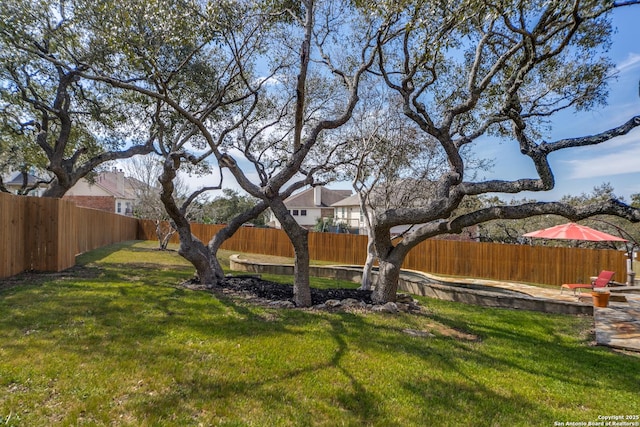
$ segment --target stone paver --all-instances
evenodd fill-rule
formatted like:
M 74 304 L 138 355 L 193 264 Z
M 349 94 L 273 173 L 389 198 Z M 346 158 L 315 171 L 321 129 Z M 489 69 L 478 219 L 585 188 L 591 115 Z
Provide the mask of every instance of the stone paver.
M 625 294 L 626 302 L 611 302 L 607 308 L 594 307 L 594 318 L 596 334 L 596 342 L 601 345 L 625 349 L 629 350 L 640 351 L 640 295 L 637 294 L 633 295 Z

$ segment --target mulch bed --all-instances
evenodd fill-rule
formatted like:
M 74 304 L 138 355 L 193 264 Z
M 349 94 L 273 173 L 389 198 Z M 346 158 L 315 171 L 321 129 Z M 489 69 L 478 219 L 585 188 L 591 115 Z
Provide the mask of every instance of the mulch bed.
M 252 295 L 256 297 L 274 301 L 293 301 L 293 287 L 251 276 L 237 276 L 235 277 L 226 277 L 217 287 L 238 294 Z M 330 289 L 319 289 L 311 288 L 312 305 L 322 304 L 329 300 L 342 300 L 350 298 L 365 302 L 367 304 L 372 304 L 371 295 L 371 291 L 367 291 L 355 289 L 340 288 Z M 193 279 L 184 283 L 184 285 L 191 288 L 198 287 L 199 283 Z

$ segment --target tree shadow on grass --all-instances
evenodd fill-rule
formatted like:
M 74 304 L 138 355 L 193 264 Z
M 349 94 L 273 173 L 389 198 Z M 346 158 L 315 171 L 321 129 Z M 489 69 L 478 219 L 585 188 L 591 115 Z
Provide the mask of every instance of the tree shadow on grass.
M 422 359 L 414 374 L 420 379 L 420 369 L 430 372 L 434 370 L 452 378 L 458 378 L 462 387 L 481 397 L 474 406 L 484 411 L 482 402 L 507 401 L 506 407 L 515 412 L 514 418 L 525 424 L 528 418 L 521 415 L 529 411 L 541 420 L 553 420 L 557 410 L 549 407 L 544 390 L 548 386 L 556 404 L 569 410 L 583 404 L 584 408 L 595 408 L 594 402 L 604 403 L 610 409 L 634 414 L 640 407 L 637 401 L 625 399 L 621 401 L 612 398 L 611 391 L 634 397 L 640 390 L 640 366 L 634 356 L 621 355 L 607 348 L 593 347 L 566 334 L 572 329 L 562 316 L 517 312 L 506 310 L 479 310 L 486 314 L 487 320 L 478 319 L 476 324 L 466 324 L 459 319 L 435 314 L 414 316 L 406 315 L 397 316 L 398 321 L 382 325 L 370 322 L 373 317 L 365 316 L 357 322 L 357 333 L 346 334 L 350 346 L 368 354 L 380 354 L 386 352 L 394 358 Z M 491 380 L 470 372 L 469 366 L 477 366 L 479 372 L 510 378 L 507 382 L 518 382 L 525 378 L 537 378 L 537 384 L 529 390 L 517 386 L 505 398 L 497 385 L 487 386 Z M 440 335 L 420 337 L 406 336 L 403 323 L 412 323 L 414 327 L 427 329 L 434 321 L 458 331 L 465 331 L 469 334 L 446 336 Z M 404 388 L 415 393 L 415 398 L 425 406 L 441 405 L 444 412 L 449 407 L 445 402 L 428 400 L 431 380 L 424 380 L 423 386 L 418 387 L 407 381 Z M 563 394 L 564 389 L 575 390 L 583 395 L 583 403 Z M 457 381 L 445 382 L 441 388 L 458 387 Z M 508 423 L 508 417 L 500 421 L 486 421 L 488 425 Z M 559 322 L 565 321 L 561 327 L 554 326 L 553 319 Z M 344 327 L 353 332 L 352 328 L 343 321 Z M 465 338 L 479 335 L 480 340 Z
M 595 399 L 599 395 L 605 402 L 608 397 L 602 386 L 606 388 L 634 393 L 640 392 L 640 365 L 635 357 L 616 353 L 612 349 L 592 346 L 585 338 L 576 337 L 572 341 L 565 335 L 561 335 L 552 324 L 541 322 L 532 322 L 526 331 L 509 324 L 485 326 L 485 332 L 495 340 L 514 343 L 511 354 L 499 354 L 491 355 L 494 361 L 510 368 L 552 379 L 556 381 L 586 387 L 592 387 L 599 384 L 593 391 Z M 606 370 L 606 375 L 602 376 L 601 369 Z
M 185 401 L 196 402 L 202 405 L 213 402 L 225 402 L 230 413 L 225 416 L 234 422 L 244 422 L 242 411 L 249 409 L 236 402 L 252 401 L 250 410 L 264 413 L 263 423 L 290 424 L 295 420 L 295 425 L 309 425 L 326 424 L 330 417 L 322 408 L 329 408 L 328 413 L 340 413 L 342 422 L 352 425 L 390 424 L 391 415 L 381 411 L 376 390 L 368 390 L 367 385 L 344 364 L 343 360 L 350 352 L 350 333 L 344 327 L 342 315 L 283 310 L 287 312 L 275 322 L 290 325 L 297 330 L 291 331 L 288 326 L 270 328 L 274 338 L 284 343 L 277 351 L 287 354 L 287 334 L 293 333 L 300 336 L 299 328 L 305 323 L 316 325 L 320 322 L 328 328 L 327 332 L 331 349 L 326 356 L 314 356 L 310 363 L 290 359 L 278 369 L 262 371 L 256 376 L 237 375 L 195 376 L 175 382 L 173 386 L 163 392 L 138 402 L 132 409 L 140 416 L 151 413 L 167 418 L 179 412 Z M 317 394 L 300 395 L 300 390 L 290 385 L 308 381 L 312 378 L 324 378 L 328 376 L 335 379 L 335 384 L 317 383 Z M 356 315 L 349 320 L 352 328 L 361 323 Z M 244 313 L 250 309 L 243 305 L 232 309 Z M 237 333 L 231 333 L 232 339 L 237 337 Z
M 499 310 L 488 313 L 490 320 L 485 323 L 465 326 L 464 320 L 435 315 L 410 315 L 388 316 L 391 322 L 379 321 L 385 315 L 338 313 L 318 313 L 295 310 L 257 310 L 277 315 L 263 330 L 264 314 L 256 314 L 256 309 L 245 303 L 237 304 L 230 300 L 223 303 L 247 321 L 226 325 L 213 333 L 230 340 L 248 334 L 259 335 L 269 333 L 286 343 L 286 334 L 298 334 L 296 326 L 318 322 L 327 323 L 327 333 L 331 336 L 335 350 L 332 358 L 304 367 L 293 365 L 286 372 L 260 381 L 230 380 L 222 384 L 215 381 L 208 385 L 191 382 L 183 387 L 198 390 L 215 398 L 229 398 L 236 393 L 252 393 L 259 399 L 272 404 L 282 390 L 273 392 L 270 386 L 287 378 L 303 377 L 310 373 L 333 369 L 339 377 L 345 378 L 348 385 L 336 390 L 331 401 L 360 424 L 370 424 L 393 418 L 392 414 L 380 406 L 381 391 L 343 360 L 354 350 L 368 356 L 385 353 L 392 358 L 422 359 L 416 371 L 387 373 L 398 376 L 397 383 L 420 404 L 415 416 L 416 423 L 434 420 L 433 413 L 442 416 L 451 410 L 463 412 L 460 419 L 480 425 L 508 424 L 510 419 L 517 424 L 526 424 L 533 419 L 552 423 L 556 412 L 543 402 L 540 390 L 532 395 L 518 395 L 518 391 L 503 393 L 468 372 L 469 365 L 496 373 L 505 372 L 516 381 L 521 371 L 523 377 L 539 377 L 542 383 L 571 384 L 586 390 L 596 381 L 603 389 L 594 395 L 603 401 L 608 398 L 607 391 L 617 389 L 632 393 L 638 391 L 638 371 L 630 362 L 607 350 L 583 346 L 557 331 L 544 315 L 532 314 L 525 327 L 514 323 L 522 314 Z M 408 323 L 417 328 L 428 328 L 435 321 L 452 329 L 482 336 L 483 340 L 438 335 L 425 338 L 410 337 L 404 332 Z M 609 370 L 605 379 L 581 374 L 594 365 L 619 364 Z M 442 371 L 445 377 L 456 378 L 449 381 L 420 377 L 419 369 Z M 516 355 L 505 353 L 484 341 L 509 341 Z M 284 394 L 280 399 L 292 405 L 297 397 Z M 559 361 L 572 359 L 571 372 L 567 372 L 567 365 Z
M 261 403 L 257 406 L 282 412 L 290 405 L 296 406 L 296 421 L 302 425 L 318 423 L 317 411 L 307 398 L 300 400 L 295 391 L 284 389 L 278 385 L 288 381 L 302 381 L 310 376 L 316 378 L 328 375 L 335 381 L 334 385 L 318 384 L 318 390 L 324 390 L 310 399 L 325 401 L 325 405 L 336 406 L 340 414 L 346 414 L 347 424 L 362 425 L 392 425 L 398 416 L 381 401 L 393 396 L 393 390 L 381 390 L 375 383 L 371 383 L 353 364 L 354 351 L 365 353 L 365 360 L 380 352 L 387 352 L 394 358 L 402 358 L 408 354 L 425 356 L 430 345 L 425 341 L 415 340 L 405 343 L 406 337 L 397 327 L 383 327 L 368 321 L 366 316 L 347 313 L 323 313 L 294 310 L 267 310 L 281 313 L 276 323 L 283 323 L 293 328 L 270 328 L 275 338 L 282 341 L 285 353 L 288 340 L 282 333 L 300 335 L 299 329 L 303 324 L 326 325 L 323 332 L 330 337 L 331 354 L 310 364 L 301 365 L 292 360 L 278 373 L 267 373 L 258 380 L 237 377 L 230 379 L 228 375 L 222 380 L 205 377 L 192 378 L 187 381 L 180 382 L 172 389 L 145 401 L 136 411 L 140 414 L 161 412 L 165 417 L 178 409 L 183 399 L 207 401 L 233 399 L 245 400 L 247 394 Z M 232 301 L 228 301 L 234 311 L 252 317 L 253 309 L 245 304 L 236 307 Z M 385 367 L 381 366 L 381 375 L 392 377 L 404 374 L 399 372 L 384 372 Z M 229 328 L 223 328 L 225 337 L 238 338 L 237 331 L 229 333 Z M 395 336 L 382 339 L 371 338 L 381 333 Z M 327 392 L 327 387 L 333 390 L 331 397 L 322 394 Z
M 636 361 L 603 349 L 590 347 L 565 335 L 571 330 L 553 326 L 561 317 L 493 309 L 459 309 L 469 313 L 469 320 L 462 314 L 389 315 L 366 313 L 333 313 L 265 308 L 232 298 L 217 298 L 205 292 L 194 292 L 161 283 L 177 282 L 175 274 L 130 265 L 121 267 L 100 267 L 98 277 L 58 279 L 36 289 L 11 289 L 4 292 L 0 301 L 0 332 L 3 351 L 9 354 L 38 354 L 43 361 L 73 355 L 91 365 L 101 363 L 115 370 L 124 365 L 139 373 L 165 369 L 174 379 L 170 386 L 154 388 L 134 395 L 126 404 L 142 421 L 150 413 L 161 418 L 177 413 L 189 417 L 187 406 L 205 407 L 213 401 L 224 402 L 230 411 L 246 409 L 247 401 L 266 413 L 281 412 L 281 423 L 293 404 L 299 406 L 294 413 L 301 424 L 313 424 L 319 416 L 330 413 L 332 405 L 352 424 L 392 424 L 396 419 L 390 404 L 384 405 L 396 388 L 417 408 L 405 418 L 420 424 L 452 411 L 460 412 L 462 421 L 485 414 L 479 425 L 508 424 L 508 416 L 497 413 L 496 407 L 513 413 L 515 424 L 525 424 L 525 412 L 548 422 L 553 414 L 540 400 L 540 395 L 523 396 L 504 394 L 469 372 L 469 366 L 517 378 L 518 374 L 587 389 L 591 382 L 600 388 L 593 391 L 593 399 L 607 399 L 610 389 L 637 393 L 640 377 Z M 254 340 L 273 346 L 255 352 L 274 352 L 280 367 L 230 351 L 239 342 L 250 343 Z M 406 329 L 429 330 L 434 321 L 446 328 L 482 337 L 479 341 L 440 335 L 420 337 L 407 336 Z M 299 390 L 289 388 L 292 384 L 317 378 L 324 395 L 301 398 Z M 309 361 L 297 360 L 287 347 L 306 342 L 319 353 L 308 350 Z M 264 370 L 254 375 L 226 370 L 243 369 L 242 364 L 234 363 L 234 354 L 242 355 L 242 363 L 255 363 Z M 370 370 L 371 376 L 388 376 L 389 391 L 358 369 Z M 587 372 L 596 365 L 608 368 L 605 378 Z M 386 373 L 385 360 L 401 361 Z M 353 364 L 354 357 L 363 357 L 362 367 Z M 385 359 L 375 366 L 369 359 Z M 566 360 L 573 361 L 567 374 Z M 232 419 L 243 420 L 241 411 Z
M 337 350 L 330 364 L 338 369 L 349 381 L 350 387 L 339 391 L 336 396 L 336 400 L 342 407 L 353 415 L 361 425 L 370 425 L 376 422 L 381 422 L 384 415 L 380 410 L 377 400 L 376 394 L 368 390 L 364 383 L 357 378 L 342 362 L 349 348 L 348 340 L 348 333 L 344 326 L 344 316 L 330 320 L 331 330 L 331 334 L 337 346 Z M 351 319 L 358 323 L 357 319 Z
M 477 382 L 463 381 L 445 381 L 435 378 L 416 378 L 409 382 L 405 380 L 400 387 L 421 399 L 421 404 L 417 405 L 413 420 L 417 424 L 427 423 L 441 425 L 497 426 L 504 425 L 552 425 L 556 420 L 543 402 L 529 400 L 524 396 L 511 395 L 507 392 L 500 393 Z
M 635 356 L 620 354 L 606 347 L 595 347 L 589 343 L 589 337 L 584 335 L 584 322 L 593 320 L 568 316 L 500 309 L 490 309 L 474 307 L 464 307 L 468 312 L 477 311 L 482 317 L 474 316 L 466 328 L 481 337 L 484 343 L 465 355 L 464 365 L 470 364 L 494 373 L 498 378 L 505 377 L 516 384 L 523 378 L 534 378 L 536 383 L 515 400 L 512 406 L 516 408 L 530 406 L 540 420 L 552 420 L 552 411 L 545 399 L 554 402 L 555 410 L 576 411 L 603 411 L 634 413 L 640 410 L 640 404 L 634 399 L 620 398 L 625 395 L 633 396 L 640 392 L 640 367 Z M 463 364 L 456 359 L 448 358 L 451 369 L 462 371 Z M 459 317 L 451 323 L 458 328 L 464 324 L 464 317 Z M 433 318 L 444 322 L 451 321 L 450 317 L 434 314 Z M 471 384 L 478 383 L 478 379 L 466 373 L 467 382 Z M 485 387 L 480 385 L 478 393 L 486 393 Z M 515 420 L 521 412 L 516 411 Z M 516 391 L 522 387 L 513 387 Z

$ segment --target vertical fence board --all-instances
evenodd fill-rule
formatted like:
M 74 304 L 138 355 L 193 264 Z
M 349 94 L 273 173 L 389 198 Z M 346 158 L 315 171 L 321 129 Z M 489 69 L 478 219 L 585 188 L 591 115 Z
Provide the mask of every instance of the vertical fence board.
M 77 243 L 75 231 L 75 226 L 77 219 L 74 214 L 76 209 L 76 205 L 69 201 L 61 200 L 57 204 L 58 219 L 57 234 L 58 246 L 56 263 L 55 268 L 57 271 L 69 268 L 75 265 L 75 256 L 77 252 Z
M 17 274 L 27 269 L 25 255 L 24 222 L 25 218 L 26 198 L 11 195 L 4 193 L 0 193 L 0 225 L 2 232 L 0 235 L 0 278 L 7 277 Z

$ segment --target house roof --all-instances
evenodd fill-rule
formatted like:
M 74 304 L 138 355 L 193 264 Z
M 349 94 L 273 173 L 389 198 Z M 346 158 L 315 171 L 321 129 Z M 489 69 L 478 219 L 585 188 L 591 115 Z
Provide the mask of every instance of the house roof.
M 122 172 L 115 172 L 110 171 L 106 172 L 103 172 L 98 175 L 93 185 L 96 185 L 116 198 L 125 199 L 135 199 L 135 185 L 138 185 L 131 178 L 127 177 L 126 178 Z M 118 180 L 123 180 L 120 186 Z
M 21 172 L 16 172 L 13 177 L 13 178 L 5 182 L 5 186 L 14 186 L 21 187 L 23 184 L 23 177 Z M 42 181 L 42 179 L 32 174 L 27 174 L 27 185 L 31 186 L 35 184 L 39 181 Z
M 357 193 L 336 202 L 332 204 L 331 207 L 356 206 L 359 207 L 360 205 L 360 200 L 358 195 Z
M 323 187 L 316 187 L 320 189 L 320 204 L 316 204 L 314 196 L 315 190 L 313 187 L 291 196 L 284 201 L 285 205 L 289 208 L 303 208 L 324 207 L 328 207 L 341 200 L 351 195 L 351 190 L 334 190 Z
M 103 196 L 112 197 L 116 199 L 133 200 L 137 198 L 136 191 L 140 186 L 140 181 L 129 177 L 125 177 L 123 171 L 114 170 L 99 172 L 92 181 L 84 177 L 70 189 L 67 195 L 76 197 L 95 196 Z

